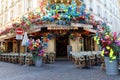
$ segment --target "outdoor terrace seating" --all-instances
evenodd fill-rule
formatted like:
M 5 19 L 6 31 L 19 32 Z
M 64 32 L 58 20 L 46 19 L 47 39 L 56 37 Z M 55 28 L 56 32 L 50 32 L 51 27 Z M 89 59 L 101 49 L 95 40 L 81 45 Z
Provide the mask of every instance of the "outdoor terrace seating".
M 29 65 L 30 66 L 34 64 L 33 60 L 32 59 L 32 55 L 30 54 L 22 54 L 22 52 L 19 56 L 18 53 L 7 53 L 5 54 L 1 54 L 0 57 L 0 61 L 9 62 L 10 63 L 24 65 Z M 55 52 L 51 52 L 49 53 L 45 53 L 43 57 L 43 63 L 54 63 L 55 61 Z
M 55 61 L 55 52 L 50 52 L 48 53 L 47 51 L 45 54 L 44 52 L 43 61 L 45 63 L 54 63 Z
M 72 53 L 72 60 L 74 63 L 75 64 L 79 67 L 82 68 L 87 67 L 88 68 L 92 66 L 97 65 L 101 63 L 101 60 L 100 51 L 84 51 L 80 52 L 70 52 L 71 55 Z
M 24 65 L 25 63 L 26 54 L 20 54 L 20 56 L 16 53 L 8 53 L 4 54 L 1 54 L 0 57 L 0 61 L 2 61 L 16 64 L 18 63 L 19 64 Z

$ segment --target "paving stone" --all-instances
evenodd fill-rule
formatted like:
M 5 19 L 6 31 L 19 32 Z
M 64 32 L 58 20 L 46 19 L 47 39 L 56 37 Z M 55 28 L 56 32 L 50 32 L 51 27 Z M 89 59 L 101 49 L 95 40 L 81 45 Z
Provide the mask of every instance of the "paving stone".
M 43 64 L 43 66 L 39 67 L 30 66 L 26 66 L 15 64 L 8 63 L 2 62 L 0 62 L 0 80 L 120 80 L 120 75 L 114 76 L 107 76 L 105 73 L 105 71 L 102 71 L 100 68 L 100 66 L 95 66 L 89 69 L 80 69 L 76 67 L 77 66 L 72 63 L 73 62 L 67 61 L 58 61 L 54 64 Z

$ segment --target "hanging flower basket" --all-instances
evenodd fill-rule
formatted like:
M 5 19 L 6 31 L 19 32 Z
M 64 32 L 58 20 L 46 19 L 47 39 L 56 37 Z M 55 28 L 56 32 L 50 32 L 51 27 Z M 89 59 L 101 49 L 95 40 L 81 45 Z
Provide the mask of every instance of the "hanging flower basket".
M 74 41 L 77 39 L 77 38 L 76 34 L 70 34 L 69 38 Z

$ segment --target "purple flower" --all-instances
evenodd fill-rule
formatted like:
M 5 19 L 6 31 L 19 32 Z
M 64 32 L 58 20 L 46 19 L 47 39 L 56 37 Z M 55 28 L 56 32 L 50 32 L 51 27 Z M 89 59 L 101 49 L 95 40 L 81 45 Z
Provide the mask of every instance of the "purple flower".
M 116 45 L 119 46 L 120 46 L 120 40 L 115 40 Z
M 44 53 L 44 50 L 40 50 L 39 53 Z

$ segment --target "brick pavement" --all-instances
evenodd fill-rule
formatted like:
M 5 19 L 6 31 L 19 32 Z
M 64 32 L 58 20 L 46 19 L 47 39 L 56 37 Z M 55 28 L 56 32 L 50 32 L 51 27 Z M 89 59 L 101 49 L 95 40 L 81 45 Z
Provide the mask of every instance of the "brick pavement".
M 70 62 L 68 61 L 58 61 L 54 64 L 43 64 L 43 66 L 42 67 L 26 66 L 19 65 L 15 64 L 0 62 L 0 80 L 120 80 L 120 75 L 116 76 L 107 76 L 104 71 L 103 72 L 100 68 L 100 66 L 95 66 L 89 69 L 80 69 L 78 68 Z

